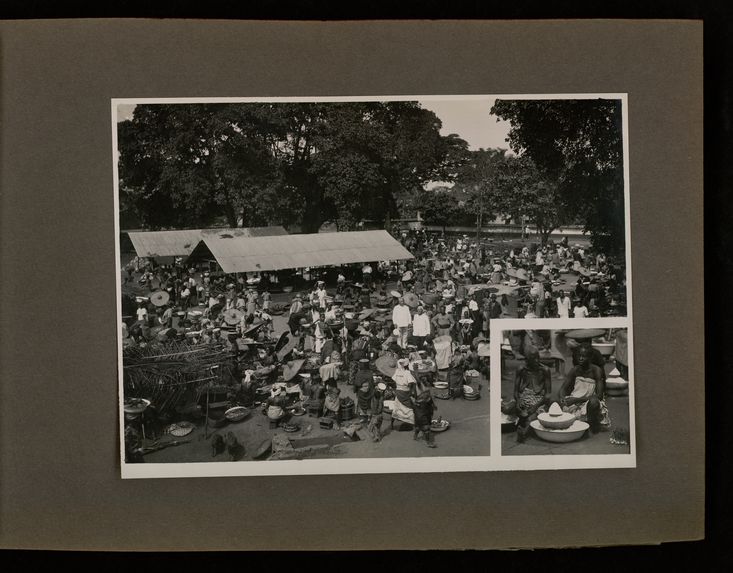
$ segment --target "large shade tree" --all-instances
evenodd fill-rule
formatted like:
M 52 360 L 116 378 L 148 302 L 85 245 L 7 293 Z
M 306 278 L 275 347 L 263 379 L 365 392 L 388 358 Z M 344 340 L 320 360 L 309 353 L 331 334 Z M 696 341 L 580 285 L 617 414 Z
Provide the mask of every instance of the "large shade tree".
M 447 226 L 459 224 L 465 221 L 467 214 L 464 203 L 457 200 L 455 193 L 448 189 L 437 189 L 424 192 L 421 196 L 422 197 L 421 206 L 421 212 L 426 224 L 440 226 L 444 233 Z
M 506 149 L 480 149 L 468 152 L 456 175 L 454 193 L 464 199 L 466 207 L 466 212 L 473 214 L 474 220 L 479 229 L 485 222 L 499 212 L 504 203 L 500 201 L 500 189 L 499 184 L 507 162 Z
M 388 222 L 407 198 L 419 196 L 427 180 L 451 178 L 467 144 L 459 138 L 441 136 L 439 118 L 415 102 L 348 102 L 340 103 L 264 103 L 136 106 L 132 119 L 119 125 L 121 208 L 134 213 L 147 228 L 198 226 L 222 214 L 230 225 L 299 224 L 304 232 L 316 232 L 324 221 L 335 221 L 341 230 L 353 229 L 361 219 L 370 218 Z
M 540 172 L 529 157 L 507 156 L 499 166 L 495 187 L 494 204 L 497 211 L 516 220 L 527 222 L 535 228 L 543 245 L 547 243 L 552 232 L 571 221 L 570 214 L 564 203 L 556 182 L 548 174 Z
M 267 107 L 260 105 L 234 106 L 222 104 L 137 105 L 132 119 L 119 124 L 118 135 L 121 210 L 133 213 L 143 226 L 150 228 L 202 226 L 223 215 L 230 226 L 283 222 L 268 220 L 253 209 L 253 205 L 266 203 L 261 199 L 283 183 L 271 148 L 278 137 L 278 126 L 269 121 Z
M 518 154 L 530 157 L 543 177 L 552 182 L 568 216 L 583 222 L 596 248 L 615 253 L 622 253 L 625 245 L 625 222 L 621 101 L 609 99 L 585 99 L 581 100 L 497 100 L 491 110 L 492 114 L 511 123 L 508 140 L 513 150 Z

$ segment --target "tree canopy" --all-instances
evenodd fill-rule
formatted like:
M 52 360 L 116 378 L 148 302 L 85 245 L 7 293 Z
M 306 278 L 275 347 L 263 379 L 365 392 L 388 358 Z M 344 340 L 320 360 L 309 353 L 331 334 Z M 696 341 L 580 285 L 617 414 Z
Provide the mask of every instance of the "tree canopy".
M 467 144 L 456 136 L 441 136 L 439 118 L 415 102 L 348 102 L 336 103 L 149 104 L 136 106 L 131 120 L 120 123 L 118 134 L 121 216 L 132 216 L 147 228 L 204 226 L 223 216 L 230 226 L 284 225 L 297 224 L 306 232 L 315 232 L 324 221 L 335 221 L 341 230 L 351 229 L 362 219 L 390 220 L 401 204 L 415 202 L 423 192 L 426 181 L 452 179 L 463 159 Z
M 497 100 L 491 110 L 492 114 L 511 123 L 508 142 L 517 154 L 531 159 L 540 175 L 555 189 L 556 198 L 562 205 L 567 216 L 583 222 L 595 246 L 609 252 L 623 252 L 625 241 L 625 221 L 621 101 L 606 99 L 584 99 L 580 100 Z

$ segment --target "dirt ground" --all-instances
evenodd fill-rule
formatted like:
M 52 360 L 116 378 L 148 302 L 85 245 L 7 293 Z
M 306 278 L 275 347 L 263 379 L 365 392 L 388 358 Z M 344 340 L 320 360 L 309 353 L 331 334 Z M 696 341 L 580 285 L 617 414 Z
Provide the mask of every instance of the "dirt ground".
M 482 379 L 481 399 L 472 401 L 461 399 L 448 401 L 436 399 L 435 418 L 441 416 L 452 424 L 447 431 L 434 434 L 437 448 L 428 448 L 424 440 L 414 441 L 412 431 L 390 430 L 390 416 L 385 413 L 382 428 L 385 437 L 381 442 L 373 443 L 365 431 L 357 432 L 358 439 L 352 439 L 344 435 L 343 429 L 350 424 L 344 422 L 342 430 L 328 430 L 320 428 L 318 419 L 307 415 L 291 417 L 290 422 L 301 426 L 299 431 L 290 434 L 281 429 L 270 429 L 267 417 L 258 409 L 253 410 L 245 420 L 239 423 L 230 423 L 222 428 L 205 430 L 201 422 L 190 435 L 180 438 L 164 436 L 157 443 L 162 444 L 176 440 L 186 443 L 146 454 L 144 458 L 147 463 L 229 461 L 229 456 L 225 453 L 212 458 L 211 436 L 215 433 L 223 435 L 231 431 L 246 448 L 241 461 L 252 460 L 263 442 L 277 435 L 285 437 L 293 444 L 296 451 L 282 454 L 282 459 L 365 458 L 386 458 L 440 456 L 485 456 L 490 454 L 489 401 L 489 385 L 487 379 Z M 287 315 L 273 316 L 273 325 L 277 336 L 287 328 Z M 292 294 L 277 293 L 273 295 L 273 303 L 289 303 Z M 350 387 L 343 381 L 338 384 L 344 397 L 355 398 Z M 433 390 L 434 395 L 445 391 Z M 147 440 L 146 445 L 152 445 L 153 441 Z
M 422 457 L 433 456 L 485 456 L 490 454 L 489 443 L 489 395 L 485 388 L 479 400 L 471 401 L 460 399 L 453 401 L 436 400 L 438 407 L 436 414 L 451 422 L 451 426 L 447 431 L 435 434 L 436 449 L 427 448 L 424 440 L 414 441 L 412 431 L 390 430 L 390 417 L 385 415 L 382 427 L 384 435 L 383 440 L 377 443 L 372 442 L 365 431 L 359 431 L 360 438 L 353 440 L 344 434 L 343 429 L 348 426 L 348 422 L 344 423 L 341 430 L 325 430 L 320 428 L 318 419 L 307 415 L 290 418 L 302 428 L 298 432 L 288 433 L 281 429 L 270 430 L 268 418 L 258 410 L 253 410 L 247 419 L 239 423 L 231 423 L 220 429 L 208 430 L 208 440 L 204 435 L 203 425 L 198 425 L 191 434 L 177 440 L 189 442 L 179 446 L 173 447 L 144 455 L 147 463 L 229 461 L 228 453 L 212 456 L 211 437 L 214 432 L 223 435 L 231 431 L 245 447 L 244 455 L 237 460 L 252 461 L 261 440 L 281 436 L 289 440 L 294 449 L 279 459 L 370 458 Z M 161 443 L 175 439 L 170 437 L 161 438 Z

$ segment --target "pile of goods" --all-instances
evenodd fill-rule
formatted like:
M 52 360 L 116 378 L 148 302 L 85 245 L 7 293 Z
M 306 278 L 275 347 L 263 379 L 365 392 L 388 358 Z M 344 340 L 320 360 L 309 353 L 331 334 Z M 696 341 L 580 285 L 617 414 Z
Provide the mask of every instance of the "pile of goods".
M 627 394 L 629 382 L 622 378 L 618 369 L 614 368 L 609 374 L 605 381 L 606 393 L 609 396 L 622 396 Z
M 547 441 L 559 443 L 571 442 L 581 439 L 589 427 L 589 424 L 575 419 L 572 414 L 563 412 L 558 403 L 553 403 L 550 407 L 548 412 L 539 414 L 536 420 L 529 423 L 539 438 Z
M 441 416 L 436 420 L 431 420 L 431 430 L 434 432 L 442 432 L 447 430 L 450 426 L 450 421 L 444 420 Z

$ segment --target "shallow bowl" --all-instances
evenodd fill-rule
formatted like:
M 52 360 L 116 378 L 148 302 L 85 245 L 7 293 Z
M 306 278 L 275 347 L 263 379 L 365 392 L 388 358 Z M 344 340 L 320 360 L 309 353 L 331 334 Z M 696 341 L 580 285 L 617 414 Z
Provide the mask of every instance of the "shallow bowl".
M 592 347 L 596 349 L 604 356 L 611 356 L 615 349 L 615 342 L 592 342 Z
M 579 440 L 589 428 L 589 424 L 576 420 L 570 428 L 556 430 L 544 428 L 537 419 L 529 423 L 538 438 L 546 441 L 558 443 L 565 443 Z
M 629 383 L 622 378 L 618 377 L 616 378 L 612 377 L 607 379 L 605 384 L 606 388 L 606 394 L 613 396 L 619 396 L 623 395 L 627 392 Z
M 436 420 L 432 420 L 431 425 L 431 430 L 434 432 L 442 432 L 447 430 L 450 426 L 450 422 L 444 419 L 440 420 L 440 421 Z
M 127 404 L 123 405 L 124 413 L 134 415 L 142 413 L 151 403 L 150 400 L 145 399 L 141 399 L 141 403 L 135 405 Z

